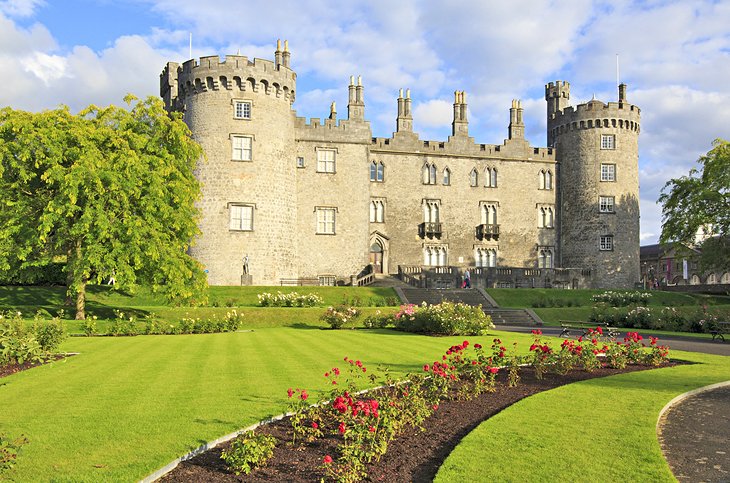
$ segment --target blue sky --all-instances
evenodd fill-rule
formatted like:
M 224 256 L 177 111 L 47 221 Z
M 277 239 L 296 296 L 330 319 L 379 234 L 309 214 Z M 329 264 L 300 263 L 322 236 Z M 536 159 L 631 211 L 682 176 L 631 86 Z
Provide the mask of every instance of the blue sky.
M 375 136 L 389 136 L 395 128 L 396 99 L 399 87 L 412 89 L 415 129 L 423 140 L 445 140 L 450 133 L 454 90 L 466 90 L 471 134 L 478 143 L 501 144 L 507 133 L 510 99 L 521 99 L 525 112 L 526 136 L 534 146 L 546 146 L 544 84 L 554 80 L 570 81 L 572 105 L 595 97 L 606 102 L 616 100 L 616 54 L 620 54 L 620 80 L 628 84 L 628 100 L 643 109 L 640 149 L 641 219 L 642 244 L 655 243 L 661 231 L 661 211 L 656 201 L 663 185 L 671 178 L 686 174 L 716 137 L 730 137 L 730 1 L 532 0 L 301 0 L 218 2 L 191 0 L 48 1 L 38 0 L 0 0 L 0 60 L 4 68 L 4 85 L 0 92 L 0 106 L 37 111 L 66 104 L 76 111 L 90 104 L 119 104 L 127 92 L 142 96 L 159 94 L 159 74 L 167 61 L 183 62 L 189 58 L 189 33 L 193 34 L 193 56 L 236 54 L 272 59 L 277 38 L 289 39 L 292 66 L 298 75 L 296 110 L 301 117 L 327 117 L 330 103 L 336 100 L 340 114 L 346 112 L 348 76 L 361 74 L 365 88 L 366 112 Z

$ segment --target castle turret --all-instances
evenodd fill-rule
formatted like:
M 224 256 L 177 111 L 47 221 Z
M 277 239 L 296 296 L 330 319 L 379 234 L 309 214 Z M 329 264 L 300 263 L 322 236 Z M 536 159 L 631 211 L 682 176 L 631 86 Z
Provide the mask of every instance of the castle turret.
M 467 111 L 466 96 L 464 91 L 455 91 L 454 96 L 455 98 L 453 107 L 454 109 L 454 116 L 452 124 L 452 136 L 468 136 L 468 126 Z
M 598 281 L 596 288 L 632 287 L 639 278 L 639 194 L 638 171 L 638 138 L 640 130 L 640 108 L 626 102 L 626 86 L 619 87 L 619 102 L 604 103 L 596 99 L 574 107 L 568 107 L 569 98 L 568 83 L 560 81 L 546 85 L 546 99 L 548 103 L 548 144 L 555 147 L 558 164 L 558 183 L 560 262 L 562 267 L 591 269 L 593 279 Z
M 250 61 L 246 56 L 230 55 L 222 61 L 217 55 L 190 60 L 181 65 L 169 62 L 161 76 L 161 92 L 168 109 L 182 111 L 184 120 L 204 150 L 207 159 L 197 164 L 196 175 L 202 186 L 202 195 L 198 205 L 201 211 L 201 234 L 189 252 L 202 263 L 208 274 L 209 283 L 214 285 L 275 284 L 282 278 L 296 277 L 296 213 L 290 208 L 298 203 L 296 197 L 294 114 L 291 107 L 295 97 L 296 75 L 289 67 L 288 43 L 282 51 L 278 42 L 274 62 L 260 59 Z
M 547 102 L 547 116 L 548 122 L 560 113 L 569 105 L 570 93 L 570 84 L 565 81 L 558 81 L 554 83 L 550 83 L 545 86 L 545 98 Z M 554 141 L 549 128 L 548 130 L 547 143 L 548 147 L 554 147 Z

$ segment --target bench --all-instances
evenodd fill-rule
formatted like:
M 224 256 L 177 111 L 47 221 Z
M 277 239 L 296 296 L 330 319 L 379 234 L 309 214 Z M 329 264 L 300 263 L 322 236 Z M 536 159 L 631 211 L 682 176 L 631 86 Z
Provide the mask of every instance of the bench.
M 288 279 L 283 277 L 280 281 L 280 286 L 316 286 L 320 285 L 320 280 L 317 278 L 292 278 Z
M 590 330 L 599 327 L 603 330 L 603 335 L 609 337 L 615 337 L 619 335 L 618 328 L 612 327 L 605 323 L 590 323 L 578 321 L 567 321 L 561 320 L 560 324 L 562 331 L 558 337 L 567 337 L 571 335 L 571 331 L 580 332 L 580 335 L 587 336 Z
M 716 329 L 710 330 L 710 334 L 712 334 L 712 339 L 713 341 L 717 339 L 725 342 L 724 334 L 727 334 L 730 327 L 730 322 L 718 322 Z

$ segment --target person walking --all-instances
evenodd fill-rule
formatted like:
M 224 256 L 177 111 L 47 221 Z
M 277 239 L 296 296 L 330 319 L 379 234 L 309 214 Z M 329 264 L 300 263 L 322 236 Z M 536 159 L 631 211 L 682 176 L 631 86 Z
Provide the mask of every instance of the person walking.
M 471 284 L 470 273 L 468 269 L 469 268 L 467 268 L 464 274 L 464 287 L 467 288 L 471 288 Z

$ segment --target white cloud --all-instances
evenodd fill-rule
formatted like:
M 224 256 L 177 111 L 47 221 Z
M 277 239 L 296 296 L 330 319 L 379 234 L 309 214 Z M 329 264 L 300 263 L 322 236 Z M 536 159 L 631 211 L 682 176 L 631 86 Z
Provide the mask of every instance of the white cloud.
M 445 100 L 437 99 L 416 103 L 413 110 L 414 123 L 428 128 L 435 127 L 439 127 L 450 124 L 453 120 L 453 105 Z
M 33 74 L 47 86 L 48 86 L 54 81 L 64 77 L 68 77 L 68 63 L 66 58 L 56 55 L 50 55 L 40 52 L 35 52 L 31 55 L 23 60 L 24 70 Z
M 5 0 L 0 2 L 0 13 L 16 17 L 28 17 L 34 14 L 37 8 L 45 4 L 46 2 L 42 0 Z

